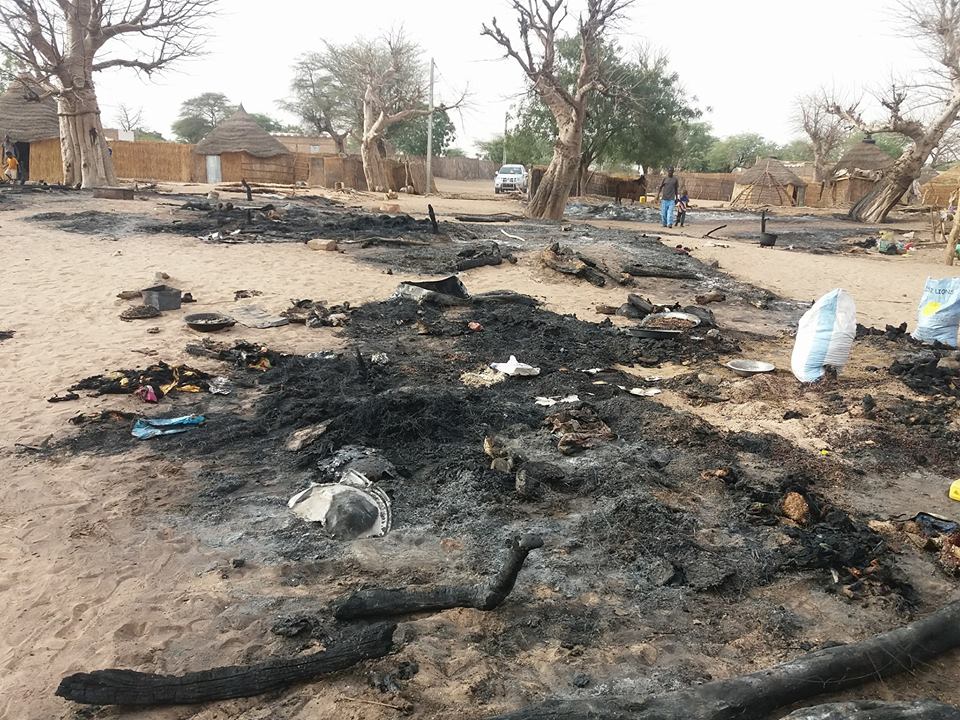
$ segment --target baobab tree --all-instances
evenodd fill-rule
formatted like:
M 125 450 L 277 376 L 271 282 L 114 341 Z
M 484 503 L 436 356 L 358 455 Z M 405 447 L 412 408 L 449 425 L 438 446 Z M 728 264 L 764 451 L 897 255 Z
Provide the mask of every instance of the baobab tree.
M 825 95 L 809 95 L 799 98 L 795 122 L 798 129 L 803 131 L 809 139 L 813 153 L 815 178 L 816 182 L 823 182 L 826 178 L 826 167 L 849 134 L 845 121 L 830 112 L 829 105 Z
M 867 134 L 894 133 L 904 136 L 910 141 L 900 157 L 873 191 L 851 208 L 850 217 L 867 222 L 882 222 L 919 176 L 923 166 L 960 115 L 960 0 L 910 0 L 901 3 L 911 35 L 915 36 L 935 65 L 927 79 L 913 85 L 892 84 L 891 88 L 878 98 L 888 117 L 875 123 L 866 121 L 857 102 L 845 107 L 835 100 L 829 104 L 829 111 L 846 121 L 849 127 L 858 129 Z
M 46 92 L 58 100 L 64 183 L 88 188 L 116 183 L 116 178 L 103 134 L 100 110 L 94 82 L 95 72 L 110 68 L 130 68 L 148 74 L 161 70 L 179 60 L 199 53 L 203 21 L 211 12 L 217 0 L 1 0 L 0 5 L 0 49 L 24 66 Z
M 396 189 L 386 169 L 384 143 L 388 130 L 399 123 L 429 114 L 427 102 L 429 88 L 427 70 L 421 47 L 410 39 L 400 30 L 374 40 L 360 39 L 341 45 L 325 42 L 325 49 L 311 57 L 315 72 L 324 73 L 326 102 L 347 103 L 353 108 L 355 135 L 359 141 L 366 183 L 370 190 Z M 454 104 L 436 104 L 436 109 L 442 111 L 459 107 L 465 95 Z
M 558 35 L 568 15 L 566 0 L 511 0 L 519 28 L 519 41 L 515 42 L 500 26 L 495 17 L 489 25 L 484 24 L 482 34 L 489 36 L 503 48 L 507 56 L 515 60 L 527 76 L 534 90 L 553 115 L 557 132 L 552 159 L 528 208 L 530 217 L 561 219 L 579 171 L 588 101 L 593 91 L 599 87 L 600 57 L 602 43 L 609 24 L 618 19 L 633 0 L 587 0 L 586 15 L 579 18 L 578 29 L 580 44 L 579 68 L 573 83 L 568 85 L 559 78 L 557 49 Z

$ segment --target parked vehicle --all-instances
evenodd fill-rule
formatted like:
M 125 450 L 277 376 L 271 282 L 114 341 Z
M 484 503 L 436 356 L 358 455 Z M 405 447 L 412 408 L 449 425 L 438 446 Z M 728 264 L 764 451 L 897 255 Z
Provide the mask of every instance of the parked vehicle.
M 528 174 L 526 168 L 522 165 L 503 165 L 497 173 L 495 177 L 494 188 L 497 194 L 504 192 L 519 191 L 526 192 L 528 187 Z

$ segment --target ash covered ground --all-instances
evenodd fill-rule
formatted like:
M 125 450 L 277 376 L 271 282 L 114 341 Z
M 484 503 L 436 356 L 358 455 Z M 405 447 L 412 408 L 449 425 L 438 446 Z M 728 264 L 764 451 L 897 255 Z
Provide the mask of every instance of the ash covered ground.
M 898 625 L 918 608 L 936 604 L 897 542 L 869 524 L 882 515 L 841 502 L 837 487 L 858 487 L 877 476 L 919 466 L 932 473 L 951 473 L 960 455 L 960 439 L 950 420 L 959 382 L 948 351 L 920 349 L 899 333 L 861 338 L 882 360 L 865 376 L 815 387 L 803 396 L 806 412 L 837 420 L 830 454 L 816 455 L 787 435 L 761 428 L 732 430 L 706 419 L 701 409 L 763 400 L 785 417 L 798 393 L 790 376 L 715 382 L 699 369 L 734 356 L 761 339 L 721 327 L 719 337 L 699 333 L 668 341 L 637 338 L 627 329 L 521 305 L 478 305 L 446 309 L 398 299 L 358 307 L 342 334 L 347 347 L 311 358 L 268 349 L 202 346 L 193 349 L 235 382 L 231 396 L 172 394 L 151 415 L 205 414 L 207 425 L 188 434 L 150 440 L 150 451 L 190 470 L 174 509 L 164 508 L 162 520 L 253 565 L 277 568 L 277 585 L 237 600 L 237 613 L 258 617 L 252 627 L 277 654 L 293 654 L 336 632 L 329 603 L 354 588 L 473 582 L 494 570 L 507 537 L 535 531 L 545 537 L 545 549 L 532 553 L 507 604 L 485 616 L 455 612 L 407 621 L 402 651 L 363 668 L 386 696 L 412 701 L 417 717 L 441 716 L 469 702 L 479 717 L 544 696 L 657 691 L 709 680 L 722 664 L 791 657 L 828 640 L 786 601 L 783 587 L 848 606 L 882 626 Z M 224 209 L 179 210 L 171 223 L 112 213 L 37 218 L 79 232 L 219 233 L 246 242 L 300 241 L 333 233 L 334 217 L 351 256 L 386 267 L 433 273 L 452 272 L 460 258 L 497 242 L 501 254 L 539 250 L 552 241 L 599 255 L 614 272 L 624 263 L 689 272 L 693 279 L 675 281 L 678 296 L 706 286 L 726 291 L 729 303 L 762 306 L 788 323 L 804 308 L 738 282 L 640 232 L 524 222 L 498 226 L 441 223 L 439 237 L 423 222 L 298 201 L 272 220 L 268 210 Z M 313 481 L 331 481 L 357 457 L 373 463 L 393 505 L 394 529 L 383 538 L 343 544 L 289 513 L 287 499 Z M 85 455 L 134 453 L 143 444 L 129 436 L 133 417 L 111 413 L 78 420 L 79 429 L 58 449 Z M 613 436 L 575 454 L 562 454 L 549 421 L 564 409 L 586 413 L 605 424 Z M 511 354 L 541 369 L 540 375 L 471 388 L 461 378 Z M 297 451 L 288 444 L 296 431 L 322 424 L 327 427 L 314 443 Z M 684 410 L 626 390 L 658 388 L 683 402 Z M 483 445 L 489 437 L 509 459 L 509 468 L 493 468 Z M 541 408 L 534 399 L 576 394 L 580 402 Z M 463 666 L 463 687 L 445 694 L 452 666 Z M 371 237 L 416 240 L 416 245 L 367 245 Z M 645 380 L 667 365 L 686 368 L 664 380 Z M 543 480 L 517 489 L 521 470 Z M 250 368 L 261 355 L 271 361 L 268 371 Z M 290 696 L 323 688 L 322 680 Z
M 657 633 L 677 633 L 697 655 L 657 669 L 639 683 L 648 689 L 676 687 L 710 677 L 703 661 L 748 627 L 765 626 L 767 649 L 789 654 L 809 649 L 798 617 L 778 604 L 758 598 L 753 591 L 780 582 L 805 578 L 814 590 L 902 619 L 921 601 L 888 538 L 869 528 L 867 516 L 838 507 L 826 497 L 836 482 L 850 482 L 879 465 L 917 463 L 945 469 L 960 457 L 958 437 L 942 423 L 917 421 L 896 397 L 879 396 L 866 423 L 879 442 L 872 454 L 820 459 L 773 432 L 730 432 L 617 387 L 664 387 L 702 404 L 724 400 L 693 371 L 666 382 L 643 382 L 612 367 L 661 362 L 700 362 L 737 354 L 741 337 L 728 332 L 715 339 L 657 341 L 635 338 L 627 331 L 525 306 L 438 309 L 401 299 L 359 307 L 346 331 L 349 349 L 315 358 L 266 352 L 273 368 L 264 372 L 247 369 L 257 353 L 228 368 L 239 388 L 231 397 L 175 396 L 162 414 L 204 413 L 208 424 L 193 433 L 150 441 L 167 459 L 200 464 L 189 492 L 169 521 L 254 563 L 282 565 L 284 583 L 310 590 L 307 599 L 277 594 L 268 614 L 288 651 L 335 631 L 326 603 L 349 588 L 468 582 L 493 570 L 499 546 L 509 536 L 535 531 L 547 540 L 544 550 L 531 556 L 508 603 L 496 613 L 497 633 L 479 626 L 467 635 L 491 669 L 471 690 L 480 706 L 498 707 L 516 696 L 502 684 L 510 666 L 549 642 L 588 658 Z M 383 471 L 378 483 L 393 498 L 394 530 L 383 539 L 360 541 L 367 562 L 358 562 L 356 547 L 326 538 L 321 530 L 290 515 L 285 500 L 312 481 L 333 480 L 347 461 L 372 454 Z M 563 455 L 545 421 L 565 406 L 537 407 L 534 397 L 580 396 L 573 408 L 591 407 L 617 437 L 573 455 Z M 123 453 L 134 449 L 129 417 L 107 416 L 83 425 L 65 447 L 80 453 Z M 473 388 L 464 386 L 460 376 L 513 353 L 541 369 L 541 375 Z M 404 562 L 411 546 L 438 547 L 444 541 L 463 548 L 455 564 L 438 560 L 435 568 Z M 605 659 L 586 673 L 609 687 L 636 687 L 636 673 Z M 517 464 L 511 471 L 493 470 L 483 444 L 489 436 L 509 450 Z M 518 495 L 516 468 L 551 468 L 538 491 Z M 819 396 L 825 411 L 855 403 L 859 390 L 824 387 Z M 298 452 L 286 446 L 294 431 L 329 422 L 319 441 Z M 436 648 L 411 639 L 403 653 L 404 662 L 438 663 Z M 590 693 L 582 678 L 572 668 L 559 694 Z M 783 504 L 789 493 L 803 498 L 807 515 L 791 520 Z M 731 612 L 742 617 L 718 633 L 718 620 Z M 206 351 L 235 362 L 238 354 L 208 347 Z M 871 336 L 868 342 L 896 346 L 900 341 Z M 469 332 L 468 322 L 480 322 L 483 332 Z M 385 365 L 371 360 L 385 352 Z

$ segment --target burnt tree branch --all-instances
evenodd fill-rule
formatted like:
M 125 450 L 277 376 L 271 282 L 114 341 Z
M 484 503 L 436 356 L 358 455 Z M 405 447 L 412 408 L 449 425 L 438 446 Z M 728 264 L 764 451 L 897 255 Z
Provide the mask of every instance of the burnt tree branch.
M 137 706 L 190 704 L 252 696 L 282 689 L 296 683 L 351 667 L 364 660 L 383 657 L 393 649 L 393 635 L 396 625 L 384 623 L 366 627 L 344 637 L 321 652 L 301 657 L 268 661 L 254 665 L 223 667 L 176 676 L 162 675 L 118 669 L 111 669 L 71 675 L 62 680 L 56 692 L 58 696 L 79 703 L 103 705 L 132 705 Z
M 500 606 L 513 589 L 520 571 L 529 553 L 543 546 L 543 539 L 536 535 L 526 535 L 521 538 L 512 540 L 503 566 L 489 582 L 466 586 L 444 586 L 427 590 L 409 589 L 378 589 L 358 591 L 335 605 L 334 616 L 340 620 L 387 617 L 425 612 L 434 612 L 459 607 L 490 611 Z
M 832 647 L 810 653 L 772 668 L 729 679 L 710 682 L 697 687 L 639 699 L 619 696 L 602 696 L 581 700 L 553 700 L 498 716 L 497 720 L 762 720 L 779 708 L 824 694 L 838 691 L 908 672 L 939 656 L 960 646 L 960 602 L 955 602 L 916 622 L 853 644 Z

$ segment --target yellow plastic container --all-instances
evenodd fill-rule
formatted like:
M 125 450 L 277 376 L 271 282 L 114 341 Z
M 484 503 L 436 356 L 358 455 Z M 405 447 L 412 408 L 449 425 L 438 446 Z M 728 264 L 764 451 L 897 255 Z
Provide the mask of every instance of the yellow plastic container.
M 950 487 L 949 491 L 949 495 L 950 499 L 960 502 L 960 479 L 953 481 Z

